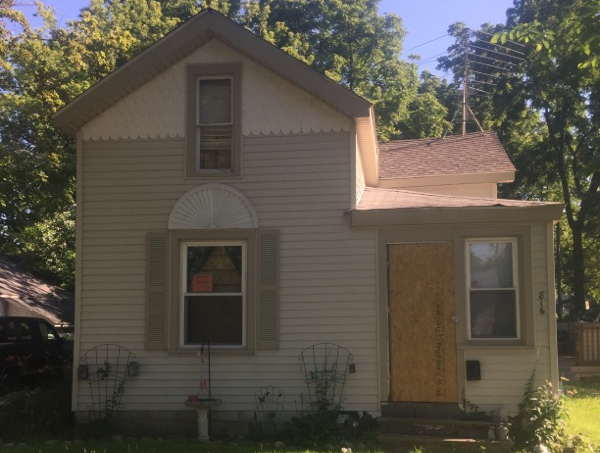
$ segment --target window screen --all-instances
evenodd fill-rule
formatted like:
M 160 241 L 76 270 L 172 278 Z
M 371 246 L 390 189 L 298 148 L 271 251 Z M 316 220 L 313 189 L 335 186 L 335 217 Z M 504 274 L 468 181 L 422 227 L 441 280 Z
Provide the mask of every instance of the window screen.
M 516 248 L 513 240 L 505 241 L 485 241 L 469 242 L 468 247 L 468 253 L 469 273 L 468 277 L 469 289 L 470 337 L 475 339 L 486 338 L 503 338 L 514 339 L 518 337 L 518 307 L 514 253 Z

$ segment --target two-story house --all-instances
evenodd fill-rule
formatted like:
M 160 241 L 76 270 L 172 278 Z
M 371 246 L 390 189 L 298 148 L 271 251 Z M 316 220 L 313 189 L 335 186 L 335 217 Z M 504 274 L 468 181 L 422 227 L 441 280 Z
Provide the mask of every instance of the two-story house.
M 126 382 L 120 415 L 148 424 L 177 424 L 189 395 L 198 393 L 201 363 L 196 355 L 208 337 L 211 344 L 211 393 L 223 401 L 213 412 L 213 422 L 244 427 L 256 409 L 255 390 L 271 385 L 286 393 L 283 414 L 293 415 L 306 388 L 298 357 L 305 348 L 318 343 L 338 344 L 353 354 L 353 372 L 346 375 L 342 408 L 379 414 L 383 406 L 397 403 L 472 404 L 487 412 L 514 413 L 535 366 L 537 379 L 557 382 L 552 223 L 561 216 L 562 205 L 498 199 L 496 184 L 513 180 L 515 170 L 494 133 L 378 144 L 373 108 L 369 103 L 216 12 L 207 9 L 179 27 L 75 99 L 54 116 L 55 125 L 77 140 L 77 263 L 75 369 L 88 351 L 102 344 L 117 344 L 134 354 L 140 374 Z M 83 419 L 94 402 L 88 384 L 75 373 L 73 409 Z

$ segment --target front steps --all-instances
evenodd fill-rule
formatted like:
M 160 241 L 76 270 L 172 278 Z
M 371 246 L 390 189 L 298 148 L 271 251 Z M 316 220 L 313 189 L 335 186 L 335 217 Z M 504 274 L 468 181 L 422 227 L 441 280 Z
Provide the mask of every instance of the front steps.
M 381 433 L 385 434 L 438 437 L 447 438 L 456 438 L 486 440 L 496 440 L 496 434 L 497 424 L 492 422 L 480 421 L 455 420 L 443 419 L 387 417 L 382 417 L 378 420 Z
M 426 451 L 433 450 L 437 452 L 481 452 L 484 446 L 486 453 L 510 453 L 511 442 L 497 440 L 499 424 L 490 420 L 481 419 L 483 414 L 466 413 L 456 404 L 424 403 L 389 403 L 382 406 L 382 416 L 378 420 L 381 435 L 379 439 L 384 446 L 386 452 L 407 452 L 415 447 L 424 446 Z

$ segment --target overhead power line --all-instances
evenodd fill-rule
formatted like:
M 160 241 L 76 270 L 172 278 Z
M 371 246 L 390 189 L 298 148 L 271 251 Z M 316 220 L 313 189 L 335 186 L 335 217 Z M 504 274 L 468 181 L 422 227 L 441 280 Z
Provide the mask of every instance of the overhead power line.
M 494 94 L 474 87 L 472 86 L 468 86 L 468 89 L 477 91 L 478 92 L 484 93 L 490 95 Z
M 509 47 L 497 44 L 493 44 L 488 40 L 484 40 L 479 38 L 475 38 L 475 41 L 480 41 L 478 42 L 484 43 L 488 45 L 493 46 L 496 48 L 501 48 L 511 52 L 513 52 L 523 56 L 526 56 L 526 54 L 522 52 L 516 50 Z
M 448 36 L 451 35 L 448 33 L 446 34 L 430 40 L 428 41 L 408 49 L 409 51 L 423 46 L 430 43 L 438 40 Z
M 510 69 L 508 68 L 503 68 L 496 65 L 494 65 L 478 61 L 473 61 L 474 64 L 493 68 L 499 71 L 510 71 Z M 484 75 L 489 75 L 491 74 L 483 73 Z M 476 72 L 471 70 L 470 72 Z M 481 74 L 483 74 L 482 73 L 478 73 Z
M 482 55 L 472 53 L 468 53 L 470 57 L 479 58 L 485 59 L 489 61 L 506 65 L 509 65 L 510 67 L 514 67 L 518 64 L 509 62 L 496 59 Z M 508 69 L 510 68 L 505 68 L 499 67 L 502 69 Z M 480 63 L 476 61 L 475 61 L 475 63 Z
M 503 77 L 497 75 L 481 72 L 470 69 L 470 71 L 471 73 L 481 75 L 499 79 Z M 482 63 L 478 63 L 476 64 L 480 64 Z
M 497 85 L 496 83 L 479 80 L 469 80 L 468 83 L 473 84 L 473 83 L 478 84 L 484 84 L 496 86 Z M 471 72 L 473 72 L 472 70 Z
M 491 49 L 487 49 L 482 47 L 473 45 L 474 44 L 469 44 L 469 47 L 491 53 L 497 54 L 503 57 L 515 59 L 520 61 L 524 61 L 526 59 L 524 58 L 523 58 L 496 51 Z

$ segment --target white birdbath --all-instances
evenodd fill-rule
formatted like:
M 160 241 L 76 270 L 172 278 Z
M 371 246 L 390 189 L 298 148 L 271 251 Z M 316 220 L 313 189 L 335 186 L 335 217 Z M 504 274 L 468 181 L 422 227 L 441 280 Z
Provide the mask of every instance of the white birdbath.
M 220 406 L 222 404 L 222 400 L 212 398 L 208 399 L 188 400 L 185 403 L 186 406 L 193 408 L 197 411 L 198 435 L 198 439 L 201 441 L 209 441 L 208 422 L 208 413 L 211 408 Z

